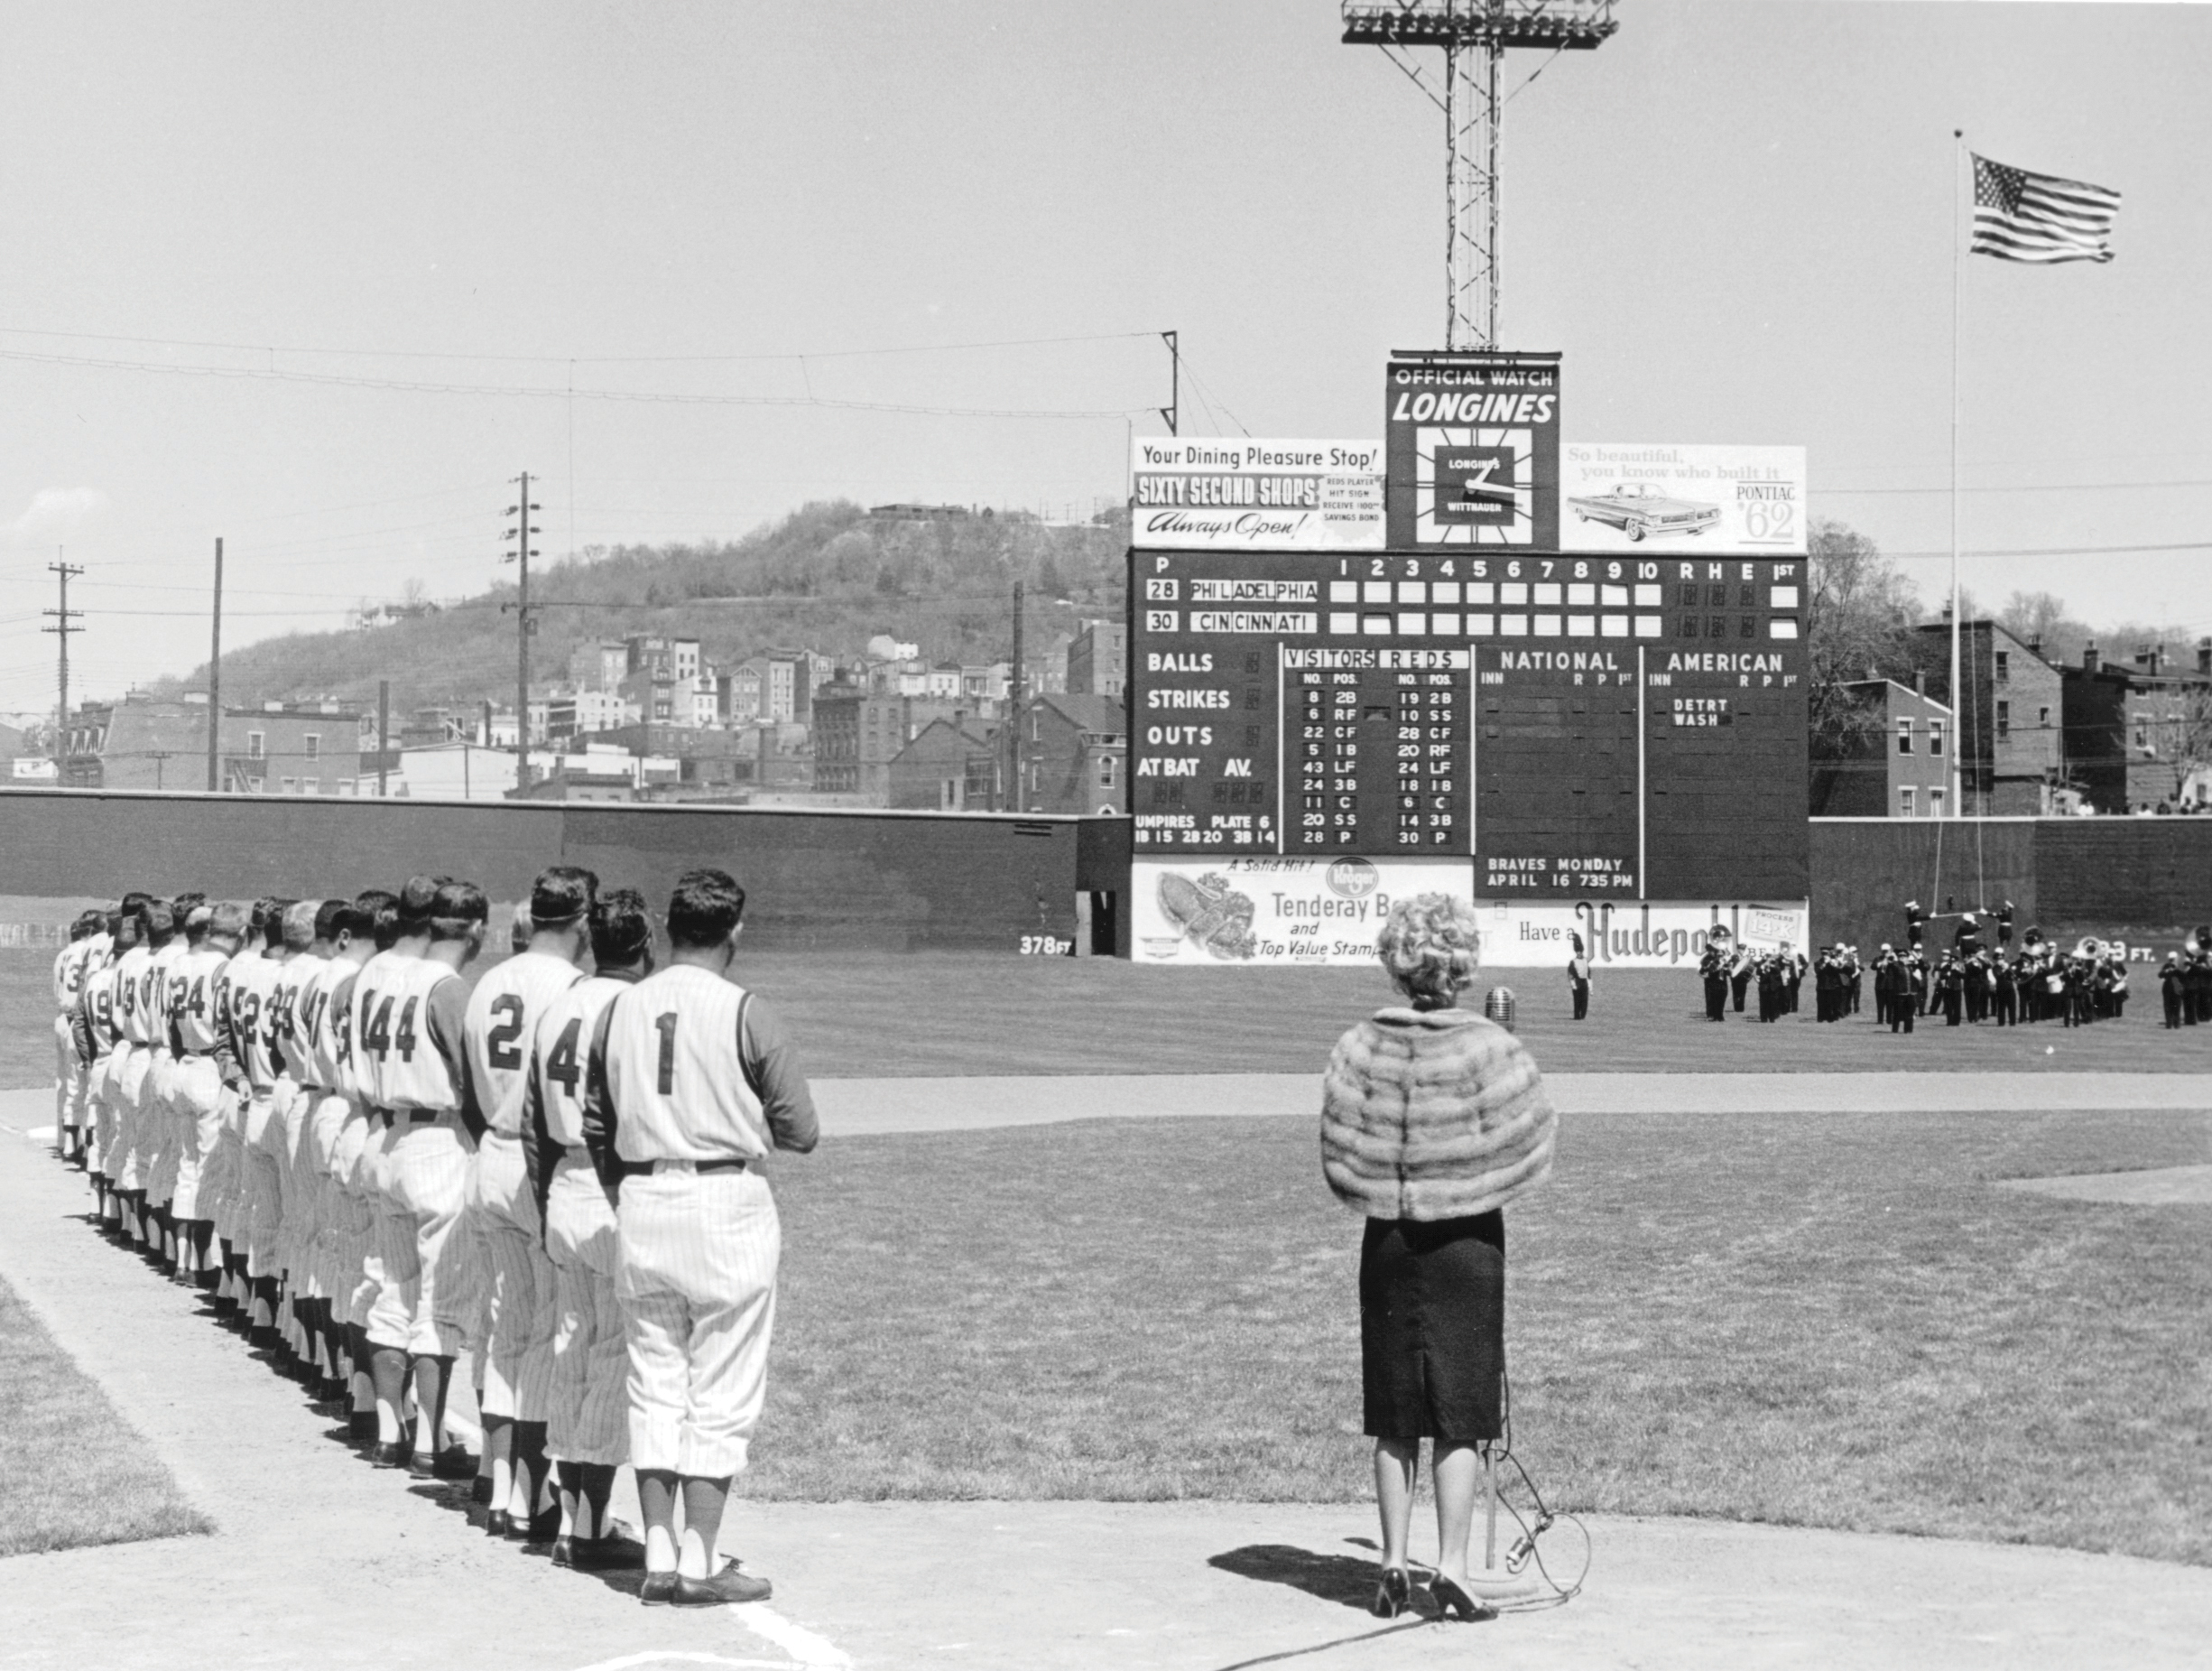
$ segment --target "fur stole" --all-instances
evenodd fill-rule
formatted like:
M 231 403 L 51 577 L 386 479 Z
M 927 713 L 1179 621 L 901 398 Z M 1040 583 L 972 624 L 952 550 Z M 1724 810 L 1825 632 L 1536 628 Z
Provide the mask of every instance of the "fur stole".
M 1544 1181 L 1551 1168 L 1556 1118 L 1531 1055 L 1512 1034 L 1479 1017 L 1456 1008 L 1424 1011 L 1391 1007 L 1347 1031 L 1337 1044 L 1325 1073 L 1321 1142 L 1324 1177 L 1345 1204 L 1373 1218 L 1432 1221 L 1481 1214 L 1523 1198 Z

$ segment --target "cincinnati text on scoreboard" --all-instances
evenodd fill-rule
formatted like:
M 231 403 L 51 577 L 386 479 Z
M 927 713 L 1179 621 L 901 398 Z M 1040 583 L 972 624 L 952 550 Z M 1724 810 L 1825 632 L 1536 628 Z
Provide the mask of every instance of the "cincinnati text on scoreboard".
M 1803 559 L 1506 554 L 1142 550 L 1131 554 L 1132 808 L 1138 854 L 1343 856 L 1472 859 L 1479 894 L 1688 898 L 1803 895 L 1804 722 Z

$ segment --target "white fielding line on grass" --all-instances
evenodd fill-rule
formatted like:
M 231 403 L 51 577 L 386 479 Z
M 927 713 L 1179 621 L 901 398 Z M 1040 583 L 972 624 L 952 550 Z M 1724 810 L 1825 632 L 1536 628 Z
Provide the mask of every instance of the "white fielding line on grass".
M 628 1671 L 632 1667 L 665 1664 L 696 1664 L 747 1668 L 751 1671 L 798 1671 L 791 1661 L 734 1658 L 706 1652 L 678 1650 L 649 1650 L 596 1663 L 578 1671 Z

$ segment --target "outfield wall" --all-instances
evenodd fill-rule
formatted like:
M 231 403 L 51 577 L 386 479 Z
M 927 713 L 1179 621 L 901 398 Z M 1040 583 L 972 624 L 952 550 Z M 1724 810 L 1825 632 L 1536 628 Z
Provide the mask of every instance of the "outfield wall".
M 1816 944 L 1844 938 L 1866 952 L 1904 935 L 1903 902 L 1914 898 L 1933 914 L 1952 898 L 1959 907 L 2012 900 L 2018 931 L 2037 924 L 2051 938 L 2069 944 L 2083 934 L 2171 946 L 2183 930 L 2212 920 L 2212 817 L 1812 820 L 1811 828 L 1812 935 Z M 1930 938 L 1948 945 L 1951 924 Z
M 496 902 L 524 898 L 536 871 L 560 861 L 590 866 L 606 883 L 638 886 L 659 905 L 681 870 L 710 863 L 732 871 L 748 889 L 747 937 L 757 946 L 1020 951 L 1073 946 L 1092 914 L 1089 889 L 1114 880 L 1113 833 L 1085 837 L 1084 825 L 1113 822 L 1057 817 L 536 803 L 449 803 L 369 799 L 254 797 L 177 794 L 0 790 L 0 897 L 61 902 L 110 900 L 131 887 L 163 893 L 194 887 L 218 897 L 342 896 L 430 870 L 477 880 Z
M 1128 819 L 535 803 L 486 803 L 0 789 L 0 894 L 16 913 L 63 922 L 79 904 L 111 900 L 125 888 L 201 889 L 217 896 L 345 895 L 430 869 L 477 879 L 496 902 L 523 898 L 537 870 L 559 861 L 589 865 L 606 883 L 639 886 L 658 904 L 681 869 L 713 863 L 736 874 L 749 890 L 748 934 L 761 946 L 1035 952 L 1067 944 L 1130 954 Z M 1905 899 L 1930 908 L 2013 900 L 2018 923 L 2068 941 L 2087 933 L 2158 942 L 2212 918 L 2212 818 L 1810 820 L 1811 941 L 1846 939 L 1867 951 L 1902 936 Z

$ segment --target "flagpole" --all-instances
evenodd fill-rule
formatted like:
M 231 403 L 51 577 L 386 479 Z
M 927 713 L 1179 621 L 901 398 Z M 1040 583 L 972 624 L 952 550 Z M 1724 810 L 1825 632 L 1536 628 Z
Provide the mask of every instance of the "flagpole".
M 1960 749 L 1963 742 L 1960 638 L 1959 532 L 1960 351 L 1964 227 L 1963 174 L 1963 130 L 1954 130 L 1954 298 L 1952 361 L 1950 519 L 1950 639 L 1948 691 L 1952 706 L 1950 782 L 1951 817 L 1962 817 Z

